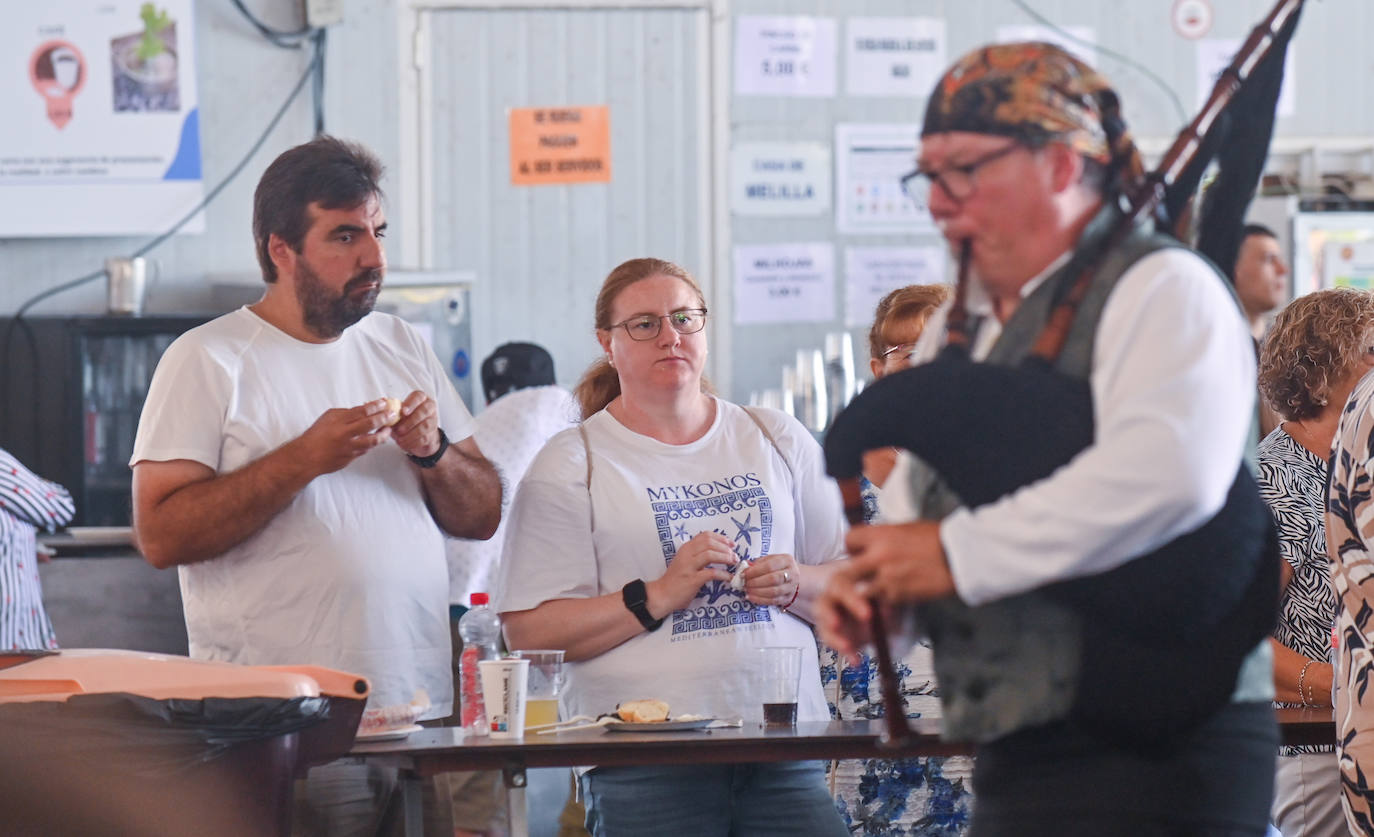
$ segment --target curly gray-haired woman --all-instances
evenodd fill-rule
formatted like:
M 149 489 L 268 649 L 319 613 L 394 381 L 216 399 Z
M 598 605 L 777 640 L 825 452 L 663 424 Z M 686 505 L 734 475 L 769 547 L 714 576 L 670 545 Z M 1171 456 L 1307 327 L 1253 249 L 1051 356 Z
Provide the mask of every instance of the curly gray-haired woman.
M 1340 415 L 1353 388 L 1374 363 L 1374 293 L 1347 288 L 1318 291 L 1295 300 L 1278 315 L 1261 349 L 1259 376 L 1261 394 L 1283 420 L 1259 445 L 1259 490 L 1274 514 L 1284 563 L 1280 617 L 1272 638 L 1276 696 L 1279 706 L 1332 707 L 1332 669 L 1329 658 L 1335 602 L 1330 579 L 1324 516 L 1328 459 Z M 1285 835 L 1346 835 L 1340 800 L 1340 777 L 1333 745 L 1280 748 L 1272 819 Z

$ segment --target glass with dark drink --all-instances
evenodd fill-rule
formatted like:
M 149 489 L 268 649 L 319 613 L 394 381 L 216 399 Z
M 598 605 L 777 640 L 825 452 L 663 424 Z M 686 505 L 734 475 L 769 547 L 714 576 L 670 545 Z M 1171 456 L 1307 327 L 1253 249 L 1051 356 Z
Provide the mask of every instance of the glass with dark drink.
M 802 649 L 795 647 L 761 647 L 759 651 L 762 672 L 761 681 L 764 724 L 769 727 L 790 727 L 795 725 L 797 716 L 797 695 Z
M 797 705 L 794 701 L 786 703 L 764 703 L 763 708 L 764 722 L 766 726 L 792 726 L 796 724 L 797 710 Z

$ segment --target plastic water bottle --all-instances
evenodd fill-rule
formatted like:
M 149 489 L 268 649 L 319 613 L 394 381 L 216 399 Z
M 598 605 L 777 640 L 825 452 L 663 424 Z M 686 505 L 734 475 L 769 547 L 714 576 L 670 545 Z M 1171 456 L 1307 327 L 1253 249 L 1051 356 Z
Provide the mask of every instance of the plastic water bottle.
M 459 662 L 459 692 L 461 725 L 468 735 L 486 735 L 488 730 L 478 663 L 483 660 L 499 659 L 500 621 L 498 615 L 488 607 L 489 598 L 487 593 L 473 593 L 470 598 L 471 609 L 460 618 L 458 629 L 464 645 Z

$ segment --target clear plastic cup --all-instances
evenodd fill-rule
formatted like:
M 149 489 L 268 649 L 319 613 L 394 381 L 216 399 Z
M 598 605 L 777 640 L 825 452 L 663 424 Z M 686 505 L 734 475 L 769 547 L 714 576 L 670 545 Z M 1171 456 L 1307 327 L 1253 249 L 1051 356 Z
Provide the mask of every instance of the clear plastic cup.
M 764 725 L 772 727 L 795 726 L 797 714 L 797 698 L 802 649 L 795 647 L 763 647 L 758 649 L 761 667 L 760 681 L 762 696 Z

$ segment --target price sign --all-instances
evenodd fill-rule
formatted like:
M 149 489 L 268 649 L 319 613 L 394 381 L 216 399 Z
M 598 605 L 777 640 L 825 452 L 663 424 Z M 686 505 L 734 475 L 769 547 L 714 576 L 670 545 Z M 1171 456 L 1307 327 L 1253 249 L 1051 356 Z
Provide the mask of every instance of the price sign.
M 740 16 L 736 21 L 736 48 L 735 65 L 736 93 L 742 95 L 765 95 L 826 97 L 835 95 L 836 61 L 836 26 L 834 18 Z
M 834 282 L 834 247 L 827 242 L 740 246 L 734 248 L 735 264 L 735 320 L 736 324 L 829 321 L 835 317 Z

